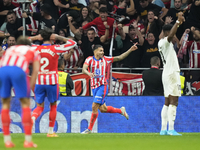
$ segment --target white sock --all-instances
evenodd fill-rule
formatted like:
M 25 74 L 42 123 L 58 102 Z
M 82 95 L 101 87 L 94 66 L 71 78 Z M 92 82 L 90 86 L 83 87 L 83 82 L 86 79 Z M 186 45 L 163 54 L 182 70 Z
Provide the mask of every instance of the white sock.
M 169 104 L 171 105 L 169 105 L 168 114 L 169 128 L 169 130 L 174 130 L 174 124 L 176 116 L 176 108 L 178 108 L 174 105 Z
M 30 135 L 25 135 L 25 141 L 30 142 L 32 141 L 32 136 Z
M 49 134 L 53 134 L 53 131 L 54 127 L 49 127 L 49 131 L 48 132 Z
M 36 118 L 34 117 L 30 118 L 32 119 L 34 125 Z
M 168 114 L 167 116 L 168 110 L 168 106 L 164 105 L 163 106 L 161 113 L 161 120 L 162 124 L 161 125 L 161 130 L 167 130 Z
M 6 141 L 11 141 L 11 136 L 9 135 L 4 135 L 4 143 L 8 142 Z

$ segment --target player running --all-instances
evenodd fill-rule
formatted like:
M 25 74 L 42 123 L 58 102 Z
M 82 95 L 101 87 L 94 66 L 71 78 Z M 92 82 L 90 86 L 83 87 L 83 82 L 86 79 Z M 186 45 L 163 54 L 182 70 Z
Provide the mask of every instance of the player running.
M 160 40 L 158 44 L 159 50 L 163 63 L 163 67 L 164 67 L 162 75 L 162 79 L 164 90 L 165 101 L 165 105 L 163 106 L 161 114 L 162 122 L 162 127 L 160 133 L 160 135 L 181 135 L 174 130 L 174 124 L 176 116 L 176 111 L 178 104 L 178 99 L 181 95 L 180 69 L 176 53 L 173 46 L 172 41 L 177 30 L 180 24 L 181 25 L 185 20 L 185 19 L 182 12 L 178 12 L 178 19 L 174 25 L 175 26 L 169 25 L 171 24 L 165 25 L 163 27 L 164 38 Z M 167 129 L 167 122 L 169 126 L 168 132 Z
M 50 103 L 49 124 L 49 128 L 48 132 L 47 137 L 57 137 L 57 135 L 53 131 L 55 123 L 57 111 L 57 105 L 56 103 L 58 99 L 59 93 L 58 77 L 58 73 L 57 71 L 59 55 L 71 49 L 76 46 L 76 42 L 72 40 L 58 35 L 53 33 L 50 29 L 44 29 L 46 30 L 41 30 L 39 35 L 31 37 L 29 38 L 32 40 L 43 40 L 43 44 L 41 46 L 37 46 L 37 50 L 38 50 L 41 56 L 41 58 L 40 65 L 41 65 L 36 82 L 35 89 L 35 94 L 37 106 L 34 110 L 32 116 L 33 123 L 35 123 L 35 120 L 40 116 L 44 109 L 44 101 L 46 95 Z M 56 41 L 57 40 L 65 42 L 65 44 L 61 45 L 51 45 L 52 41 Z
M 87 134 L 91 133 L 92 130 L 95 122 L 98 116 L 98 109 L 103 113 L 117 113 L 121 114 L 126 117 L 127 121 L 130 118 L 126 112 L 125 107 L 117 108 L 115 108 L 111 106 L 106 106 L 105 101 L 105 96 L 107 95 L 108 91 L 107 80 L 106 75 L 108 72 L 108 65 L 113 62 L 120 61 L 127 57 L 131 52 L 136 50 L 137 48 L 136 43 L 128 50 L 119 56 L 114 57 L 110 57 L 104 56 L 104 50 L 102 46 L 100 45 L 95 45 L 93 49 L 94 56 L 91 56 L 86 59 L 82 69 L 82 72 L 87 75 L 91 77 L 91 86 L 93 94 L 93 98 L 94 98 L 92 106 L 92 113 L 91 118 L 88 129 L 87 129 L 81 133 L 83 134 Z
M 19 37 L 17 41 L 17 45 L 15 46 L 11 46 L 11 47 L 7 49 L 0 62 L 0 94 L 2 98 L 2 105 L 1 118 L 3 129 L 4 140 L 5 146 L 6 148 L 10 148 L 15 146 L 11 140 L 10 131 L 9 133 L 10 121 L 10 117 L 9 113 L 11 97 L 11 88 L 14 87 L 15 93 L 16 98 L 19 98 L 21 103 L 22 109 L 22 122 L 24 130 L 25 136 L 24 147 L 26 148 L 33 147 L 37 147 L 37 145 L 32 142 L 32 135 L 31 128 L 32 126 L 30 104 L 30 88 L 33 88 L 36 80 L 40 65 L 39 60 L 40 62 L 40 57 L 39 53 L 35 50 L 35 48 L 30 46 L 31 42 L 27 39 L 24 37 Z M 28 65 L 32 63 L 33 69 L 31 77 L 30 82 L 29 84 L 29 78 L 28 80 L 27 75 L 29 72 Z

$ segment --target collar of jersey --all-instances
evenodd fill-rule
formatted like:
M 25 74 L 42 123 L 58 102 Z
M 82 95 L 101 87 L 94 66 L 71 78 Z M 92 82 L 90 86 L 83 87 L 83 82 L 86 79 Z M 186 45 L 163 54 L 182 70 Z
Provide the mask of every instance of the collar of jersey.
M 41 44 L 44 46 L 50 46 L 52 44 Z
M 98 60 L 93 56 L 93 59 L 97 61 L 100 61 L 102 58 L 101 58 Z

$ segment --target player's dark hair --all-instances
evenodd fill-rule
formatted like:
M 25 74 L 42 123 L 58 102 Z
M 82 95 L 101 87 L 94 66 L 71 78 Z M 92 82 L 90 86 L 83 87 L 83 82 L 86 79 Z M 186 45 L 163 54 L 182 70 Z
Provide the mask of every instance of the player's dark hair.
M 157 56 L 153 56 L 155 57 L 151 57 L 150 62 L 151 65 L 153 65 L 157 66 L 159 64 L 160 58 Z
M 58 59 L 58 69 L 61 68 L 64 63 L 64 62 L 63 58 L 59 58 L 61 59 Z
M 31 46 L 31 44 L 30 40 L 26 37 L 20 36 L 17 40 L 16 44 L 19 45 L 27 45 Z
M 100 47 L 104 47 L 102 45 L 98 44 L 97 45 L 93 44 L 92 47 L 93 52 L 94 51 Z
M 40 29 L 39 33 L 42 37 L 44 42 L 45 41 L 49 41 L 50 39 L 51 33 L 52 35 L 54 31 L 53 30 L 49 28 L 46 28 L 41 30 Z
M 162 26 L 163 32 L 170 31 L 172 29 L 173 25 L 171 24 L 166 24 L 168 25 L 164 25 L 163 28 Z
M 99 10 L 100 13 L 107 13 L 108 12 L 106 7 L 101 7 Z

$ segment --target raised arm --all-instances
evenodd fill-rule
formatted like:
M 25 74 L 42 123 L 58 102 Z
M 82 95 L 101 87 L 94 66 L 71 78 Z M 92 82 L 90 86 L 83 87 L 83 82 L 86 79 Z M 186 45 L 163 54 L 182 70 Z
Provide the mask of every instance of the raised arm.
M 124 31 L 123 30 L 122 24 L 118 24 L 118 32 L 121 37 L 122 40 L 125 40 L 126 35 Z
M 132 24 L 134 28 L 139 39 L 139 45 L 143 45 L 144 41 L 144 39 L 141 33 L 138 29 L 138 27 L 137 22 L 133 22 L 133 24 Z
M 107 42 L 105 41 L 108 39 L 109 35 L 109 28 L 110 28 L 106 21 L 104 22 L 103 22 L 106 29 L 105 32 L 106 33 L 102 36 L 100 38 L 101 43 Z
M 179 26 L 180 25 L 185 21 L 184 14 L 181 12 L 179 12 L 178 15 L 178 19 L 170 31 L 170 32 L 167 39 L 169 43 L 170 42 L 172 41 L 174 36 L 176 33 Z
M 137 49 L 139 48 L 136 46 L 137 44 L 136 42 L 130 49 L 118 56 L 114 57 L 113 62 L 120 61 L 127 57 L 131 52 L 136 50 Z
M 134 1 L 132 0 L 130 0 L 130 7 L 128 8 L 126 8 L 126 13 L 129 15 L 134 15 L 136 11 L 135 8 Z
M 192 26 L 191 28 L 191 32 L 200 39 L 200 31 L 195 29 L 196 28 Z

